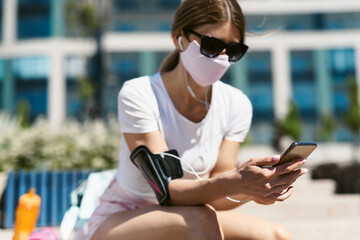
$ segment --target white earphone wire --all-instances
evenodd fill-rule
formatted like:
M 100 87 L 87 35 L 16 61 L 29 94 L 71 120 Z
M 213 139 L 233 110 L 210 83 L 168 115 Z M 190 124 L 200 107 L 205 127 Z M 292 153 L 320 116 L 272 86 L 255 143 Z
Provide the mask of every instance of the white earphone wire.
M 197 98 L 195 94 L 191 88 L 188 82 L 187 73 L 185 67 L 184 69 L 185 75 L 185 79 L 187 87 L 188 90 L 192 97 L 199 102 L 205 105 L 208 110 L 210 108 L 210 104 L 208 102 L 208 94 L 209 88 L 207 88 L 205 95 L 205 101 L 198 98 Z

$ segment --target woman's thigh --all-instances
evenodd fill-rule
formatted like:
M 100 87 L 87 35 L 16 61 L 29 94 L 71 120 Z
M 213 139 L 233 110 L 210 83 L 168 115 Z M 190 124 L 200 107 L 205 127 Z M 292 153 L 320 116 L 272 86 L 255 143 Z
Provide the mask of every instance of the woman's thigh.
M 226 240 L 237 240 L 241 239 L 262 240 L 264 239 L 269 240 L 277 239 L 278 240 L 293 239 L 291 234 L 285 227 L 281 225 L 267 220 L 245 215 L 235 211 L 218 211 L 217 215 L 224 234 Z
M 188 240 L 193 239 L 199 240 L 204 239 L 210 240 L 214 239 L 224 239 L 221 227 L 218 221 L 217 214 L 211 207 L 205 206 L 178 206 L 174 207 L 154 206 L 148 206 L 138 209 L 116 213 L 108 217 L 96 231 L 91 240 L 112 240 L 125 239 L 129 240 L 134 239 L 139 240 L 144 239 L 149 240 L 154 239 L 158 240 L 165 239 L 184 239 Z

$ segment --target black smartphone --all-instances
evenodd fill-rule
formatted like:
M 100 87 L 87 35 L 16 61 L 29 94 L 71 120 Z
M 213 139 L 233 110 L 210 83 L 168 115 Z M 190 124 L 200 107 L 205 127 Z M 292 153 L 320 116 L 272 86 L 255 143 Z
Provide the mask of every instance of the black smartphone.
M 278 163 L 272 166 L 277 166 L 292 160 L 301 158 L 305 159 L 316 149 L 317 145 L 315 142 L 293 142 L 286 151 L 282 154 Z

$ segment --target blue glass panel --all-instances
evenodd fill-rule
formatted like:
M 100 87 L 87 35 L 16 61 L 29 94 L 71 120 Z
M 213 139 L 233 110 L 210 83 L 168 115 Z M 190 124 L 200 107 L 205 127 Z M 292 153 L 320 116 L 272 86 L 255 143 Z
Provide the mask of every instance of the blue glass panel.
M 135 25 L 131 23 L 120 23 L 115 26 L 115 31 L 122 31 L 126 32 L 135 31 L 136 29 Z
M 291 59 L 291 66 L 292 88 L 292 92 L 293 98 L 299 109 L 300 110 L 301 118 L 306 121 L 311 121 L 316 120 L 317 116 L 316 104 L 317 104 L 316 94 L 316 90 L 314 72 L 314 64 L 313 55 L 311 51 L 294 51 L 290 53 Z
M 347 109 L 349 104 L 348 97 L 345 91 L 347 90 L 345 89 L 343 90 L 335 90 L 333 94 L 333 97 L 334 109 L 336 113 L 336 115 L 343 115 Z
M 274 30 L 281 30 L 283 29 L 288 31 L 311 30 L 334 29 L 360 29 L 360 12 L 349 12 L 347 13 L 332 13 L 324 14 L 316 13 L 312 14 L 270 15 L 272 16 L 257 15 L 247 16 L 247 30 L 255 32 L 264 32 Z
M 45 84 L 40 84 L 35 88 L 28 86 L 24 86 L 18 87 L 17 91 L 16 92 L 16 99 L 17 105 L 20 101 L 24 101 L 28 103 L 30 108 L 30 116 L 32 120 L 36 118 L 39 115 L 45 115 L 47 111 L 47 88 Z
M 133 9 L 137 8 L 138 4 L 138 1 L 136 0 L 113 0 L 113 2 L 116 8 L 120 10 L 127 9 Z
M 339 75 L 344 76 L 352 74 L 356 73 L 355 72 L 355 57 L 354 50 L 352 49 L 338 49 L 334 50 L 330 50 L 330 62 L 331 70 L 334 75 Z
M 342 24 L 338 22 L 334 21 L 330 21 L 326 23 L 326 29 L 327 29 L 331 30 L 330 29 L 334 30 L 338 29 L 342 29 L 344 28 Z
M 22 81 L 30 81 L 33 79 L 39 79 L 46 80 L 50 72 L 50 59 L 47 57 L 26 57 L 28 58 L 23 58 L 15 59 L 14 62 L 14 74 Z
M 86 60 L 80 57 L 68 57 L 66 60 L 66 88 L 66 112 L 67 116 L 70 116 L 82 120 L 82 111 L 83 103 L 80 94 L 78 79 L 80 77 L 87 76 L 86 67 Z
M 300 21 L 298 22 L 292 22 L 287 25 L 286 29 L 289 30 L 293 30 L 297 31 L 302 30 L 306 30 L 306 26 L 302 23 L 304 22 L 300 22 Z
M 18 7 L 17 35 L 19 39 L 33 38 L 40 37 L 45 37 L 50 36 L 50 6 L 49 1 L 37 1 L 23 0 L 19 2 Z
M 337 142 L 351 142 L 353 140 L 353 136 L 351 132 L 347 129 L 341 126 L 340 128 L 339 126 L 335 134 L 335 139 L 333 139 Z
M 229 69 L 228 72 L 227 70 L 223 76 L 222 75 L 221 81 L 225 82 L 226 83 L 231 84 L 231 72 Z
M 355 77 L 355 54 L 353 49 L 338 49 L 334 50 L 330 50 L 329 53 L 330 58 L 329 62 L 332 78 L 333 91 L 332 100 L 333 105 L 334 109 L 334 114 L 337 119 L 342 119 L 349 105 L 347 89 L 347 83 L 350 77 Z
M 47 79 L 49 74 L 50 68 L 50 59 L 47 57 L 29 57 L 25 58 L 13 59 L 13 69 L 15 77 L 15 100 L 17 105 L 21 102 L 28 102 L 30 109 L 30 116 L 31 120 L 35 119 L 39 115 L 45 115 L 47 111 Z
M 248 97 L 251 101 L 253 105 L 253 115 L 254 113 L 253 120 L 256 121 L 264 121 L 272 120 L 273 118 L 273 101 L 272 84 L 270 83 L 262 83 L 260 84 L 250 84 Z
M 315 120 L 317 116 L 316 113 L 316 95 L 315 84 L 313 83 L 301 82 L 299 83 L 294 83 L 293 86 L 293 97 L 296 103 L 300 110 L 301 115 L 302 119 Z
M 35 4 L 42 3 L 49 4 L 50 2 L 50 0 L 17 0 L 18 2 L 18 4 Z
M 4 61 L 2 60 L 0 60 L 0 85 L 2 81 L 3 83 L 4 77 Z
M 23 19 L 19 19 L 18 26 L 18 38 L 21 39 L 31 38 L 40 37 L 45 37 L 50 36 L 50 19 L 47 17 L 41 17 L 43 18 Z
M 271 144 L 274 133 L 273 125 L 271 123 L 267 122 L 253 122 L 252 124 L 248 135 L 251 142 L 251 143 L 256 144 L 267 144 L 267 145 Z
M 252 52 L 247 55 L 248 76 L 249 80 L 248 85 L 248 96 L 253 105 L 253 122 L 266 122 L 266 121 L 271 123 L 274 119 L 273 92 L 272 80 L 270 54 L 269 52 Z
M 163 23 L 159 24 L 158 30 L 164 32 L 169 32 L 171 31 L 171 27 L 170 23 Z
M 255 75 L 260 73 L 265 74 L 263 73 L 267 74 L 270 71 L 271 67 L 270 62 L 268 58 L 270 56 L 266 56 L 261 54 L 254 53 L 250 53 L 249 56 L 248 62 L 249 60 L 248 68 L 249 74 L 255 74 Z
M 3 107 L 3 98 L 4 97 L 0 97 L 0 111 Z M 2 90 L 3 92 L 3 85 L 1 81 L 0 83 L 0 90 L 1 96 L 3 95 Z
M 66 76 L 69 78 L 73 79 L 79 76 L 84 76 L 86 73 L 86 60 L 82 58 L 78 57 L 68 57 L 66 60 Z
M 80 119 L 81 110 L 82 106 L 82 101 L 81 103 L 78 85 L 78 83 L 75 78 L 67 76 L 66 87 L 66 112 L 67 116 L 69 116 Z
M 325 15 L 326 20 L 325 23 L 325 28 L 328 29 L 356 29 L 360 28 L 360 13 L 358 12 L 351 12 L 347 13 L 339 13 L 329 14 Z
M 158 0 L 159 2 L 160 7 L 166 9 L 173 9 L 175 10 L 180 4 L 180 0 Z
M 117 113 L 117 103 L 116 101 L 118 93 L 123 83 L 128 80 L 139 77 L 139 62 L 139 53 L 135 52 L 130 52 L 128 53 L 115 53 L 111 54 L 110 66 L 109 67 L 109 78 L 104 89 L 105 93 L 104 95 L 105 111 L 107 113 Z
M 122 53 L 118 54 L 114 53 L 116 54 L 112 54 L 112 59 L 111 64 L 110 71 L 117 75 L 121 80 L 121 81 L 125 81 L 134 78 L 138 76 L 138 65 L 137 67 L 138 59 L 138 53 Z
M 303 51 L 299 52 L 297 51 L 291 53 L 291 75 L 294 82 L 303 81 L 313 81 L 314 79 L 314 64 L 313 59 L 312 52 L 308 51 Z
M 3 93 L 3 89 L 4 75 L 4 64 L 3 60 L 0 60 L 0 97 L 1 95 L 0 100 L 0 111 L 3 107 L 3 96 L 2 98 Z

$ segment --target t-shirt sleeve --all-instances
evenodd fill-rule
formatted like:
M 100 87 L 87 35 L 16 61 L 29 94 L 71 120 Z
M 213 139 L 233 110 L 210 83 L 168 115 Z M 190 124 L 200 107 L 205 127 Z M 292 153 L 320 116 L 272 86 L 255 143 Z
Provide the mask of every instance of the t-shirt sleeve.
M 225 139 L 237 142 L 243 142 L 245 139 L 249 131 L 251 125 L 252 119 L 253 114 L 252 105 L 249 99 L 243 94 L 241 94 L 240 98 L 235 101 L 232 101 L 232 103 L 229 120 L 228 129 L 225 136 Z
M 118 117 L 120 125 L 121 132 L 126 133 L 143 133 L 150 132 L 158 130 L 158 125 L 156 119 L 156 113 L 153 108 L 156 107 L 156 103 L 154 103 L 154 97 L 152 93 L 150 83 L 143 81 L 130 82 L 130 81 L 125 83 L 119 93 L 118 98 Z

